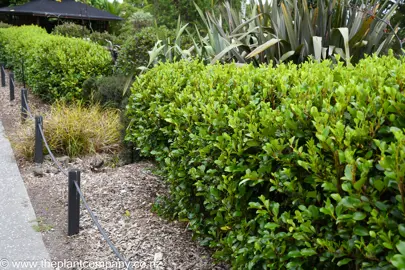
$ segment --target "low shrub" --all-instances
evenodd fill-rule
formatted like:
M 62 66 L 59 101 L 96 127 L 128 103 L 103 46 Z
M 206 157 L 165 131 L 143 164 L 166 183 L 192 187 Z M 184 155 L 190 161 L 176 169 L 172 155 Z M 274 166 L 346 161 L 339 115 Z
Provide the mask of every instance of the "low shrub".
M 55 27 L 52 31 L 52 34 L 68 37 L 84 38 L 89 36 L 90 35 L 90 31 L 87 27 L 71 22 L 67 22 L 56 26 Z
M 137 69 L 142 66 L 147 66 L 149 61 L 149 56 L 148 52 L 153 48 L 155 44 L 159 39 L 163 39 L 169 36 L 173 35 L 173 33 L 167 29 L 163 27 L 157 28 L 150 27 L 146 27 L 137 32 L 133 35 L 129 36 L 123 44 L 119 53 L 117 61 L 117 72 L 122 75 L 127 76 L 135 74 L 139 74 L 140 70 Z
M 205 66 L 201 63 L 181 61 L 177 63 L 159 65 L 140 77 L 133 85 L 126 116 L 131 120 L 127 130 L 127 140 L 133 142 L 144 156 L 154 157 L 170 188 L 170 197 L 162 201 L 180 219 L 185 221 L 202 243 L 216 249 L 216 258 L 232 262 L 233 269 L 360 269 L 390 269 L 394 266 L 403 267 L 403 258 L 405 241 L 404 196 L 405 158 L 405 58 L 397 59 L 391 55 L 386 57 L 369 57 L 354 66 L 333 65 L 330 61 L 280 65 L 276 68 L 245 66 L 239 67 L 234 64 Z
M 98 78 L 96 77 L 91 77 L 83 82 L 82 91 L 82 93 L 84 101 L 91 103 L 92 101 L 92 97 L 94 92 L 97 91 L 97 82 Z
M 119 110 L 105 110 L 96 105 L 90 107 L 86 107 L 79 105 L 67 105 L 61 102 L 56 102 L 51 107 L 50 112 L 44 115 L 44 121 L 43 125 L 45 136 L 51 149 L 55 154 L 66 155 L 73 157 L 103 152 L 115 152 L 120 149 L 120 133 L 121 127 Z M 15 145 L 18 154 L 32 159 L 33 153 L 33 143 L 35 134 L 34 129 L 34 125 L 31 121 L 21 127 L 19 140 Z
M 103 106 L 120 109 L 124 109 L 127 104 L 129 93 L 129 91 L 124 92 L 124 89 L 127 82 L 127 78 L 120 76 L 107 76 L 109 77 L 91 78 L 85 81 L 83 85 L 83 95 L 86 100 L 92 103 L 99 104 Z
M 115 36 L 107 32 L 92 32 L 88 37 L 90 40 L 100 45 L 105 46 L 111 46 L 112 43 L 113 44 L 115 45 L 120 43 L 120 40 Z
M 8 28 L 13 26 L 11 25 L 0 21 L 0 28 Z
M 104 48 L 96 44 L 81 39 L 50 35 L 45 32 L 45 30 L 35 26 L 24 26 L 4 29 L 0 29 L 0 54 L 4 59 L 8 66 L 12 68 L 16 74 L 17 78 L 21 80 L 22 76 L 22 61 L 24 61 L 25 71 L 25 79 L 34 92 L 42 98 L 46 100 L 54 100 L 59 99 L 70 100 L 81 99 L 81 87 L 84 81 L 92 76 L 107 75 L 112 71 L 112 61 L 110 53 Z

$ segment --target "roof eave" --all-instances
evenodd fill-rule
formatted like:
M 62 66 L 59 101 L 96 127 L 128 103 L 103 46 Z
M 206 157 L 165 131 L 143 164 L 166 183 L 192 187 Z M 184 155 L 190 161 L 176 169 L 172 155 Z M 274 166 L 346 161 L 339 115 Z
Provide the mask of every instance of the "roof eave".
M 90 16 L 77 16 L 71 15 L 65 14 L 67 15 L 61 14 L 53 14 L 49 13 L 47 14 L 41 13 L 37 13 L 18 11 L 14 11 L 0 10 L 0 13 L 6 14 L 25 15 L 30 15 L 36 17 L 43 17 L 58 18 L 75 19 L 79 19 L 84 20 L 82 19 L 89 20 L 108 21 L 121 21 L 124 19 L 119 17 L 113 18 L 98 17 Z

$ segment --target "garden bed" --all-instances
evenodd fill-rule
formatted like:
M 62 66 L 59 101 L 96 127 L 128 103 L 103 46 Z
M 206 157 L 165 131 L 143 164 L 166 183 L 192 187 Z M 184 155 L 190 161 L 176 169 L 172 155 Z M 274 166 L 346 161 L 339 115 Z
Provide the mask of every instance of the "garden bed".
M 101 224 L 119 250 L 128 260 L 144 265 L 146 269 L 225 269 L 225 266 L 214 266 L 210 251 L 200 246 L 191 239 L 191 234 L 187 229 L 186 224 L 175 222 L 168 222 L 150 211 L 156 196 L 163 195 L 166 190 L 161 180 L 152 174 L 153 164 L 146 162 L 141 162 L 124 166 L 118 167 L 112 156 L 102 156 L 72 159 L 64 165 L 68 168 L 79 168 L 82 172 L 81 185 L 88 204 L 96 214 Z M 104 262 L 116 260 L 114 255 L 94 225 L 84 207 L 82 209 L 80 224 L 81 228 L 79 235 L 67 237 L 67 178 L 55 168 L 49 159 L 45 161 L 40 171 L 43 175 L 34 176 L 35 164 L 22 158 L 16 157 L 19 167 L 36 214 L 39 226 L 35 228 L 42 232 L 43 238 L 53 261 L 79 261 Z M 11 141 L 16 141 L 17 131 L 20 126 L 20 107 L 19 90 L 16 90 L 16 101 L 9 102 L 8 87 L 0 87 L 0 115 L 7 134 Z M 49 106 L 42 104 L 36 97 L 29 96 L 30 104 L 34 111 L 46 111 Z M 102 168 L 94 169 L 92 164 L 96 158 L 104 160 L 105 164 Z

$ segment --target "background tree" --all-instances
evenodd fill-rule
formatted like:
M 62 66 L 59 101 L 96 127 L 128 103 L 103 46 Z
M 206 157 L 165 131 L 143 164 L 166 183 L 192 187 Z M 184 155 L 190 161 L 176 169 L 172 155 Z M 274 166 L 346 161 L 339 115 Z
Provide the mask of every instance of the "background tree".
M 19 5 L 24 4 L 30 1 L 28 0 L 0 0 L 0 7 L 3 7 L 13 5 Z
M 190 23 L 194 23 L 201 26 L 201 18 L 196 9 L 194 3 L 198 5 L 203 11 L 211 10 L 216 6 L 222 4 L 225 0 L 197 0 L 193 1 L 187 0 L 150 0 L 153 6 L 152 13 L 155 17 L 159 25 L 164 25 L 170 28 L 175 28 L 178 20 L 179 16 L 183 22 Z M 230 2 L 232 7 L 236 9 L 240 8 L 241 0 L 232 0 Z

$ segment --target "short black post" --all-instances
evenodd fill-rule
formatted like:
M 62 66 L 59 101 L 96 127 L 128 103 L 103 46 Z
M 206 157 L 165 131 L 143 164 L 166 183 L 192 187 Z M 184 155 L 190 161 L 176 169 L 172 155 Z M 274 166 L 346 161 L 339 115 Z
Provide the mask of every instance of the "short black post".
M 22 75 L 23 87 L 25 88 L 26 87 L 25 80 L 25 73 L 24 60 L 22 60 Z
M 77 190 L 75 183 L 76 182 L 80 188 L 80 170 L 73 169 L 69 171 L 68 176 L 68 236 L 74 235 L 79 233 L 80 208 L 80 196 Z
M 10 101 L 13 101 L 15 98 L 14 89 L 15 91 L 14 80 L 14 73 L 10 72 L 9 75 L 9 81 L 10 97 Z
M 23 123 L 27 117 L 28 113 L 27 115 L 28 109 L 27 104 L 28 100 L 27 96 L 27 89 L 23 88 L 21 91 L 21 119 Z
M 4 87 L 6 86 L 6 81 L 5 74 L 4 63 L 1 63 L 1 86 Z
M 43 141 L 40 129 L 41 128 L 42 130 L 43 126 L 43 120 L 42 116 L 36 116 L 35 119 L 35 143 L 34 162 L 37 163 L 43 163 L 44 158 L 43 153 Z

